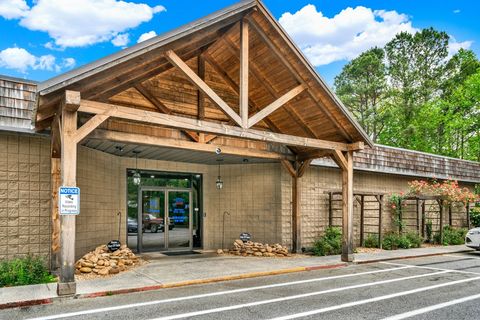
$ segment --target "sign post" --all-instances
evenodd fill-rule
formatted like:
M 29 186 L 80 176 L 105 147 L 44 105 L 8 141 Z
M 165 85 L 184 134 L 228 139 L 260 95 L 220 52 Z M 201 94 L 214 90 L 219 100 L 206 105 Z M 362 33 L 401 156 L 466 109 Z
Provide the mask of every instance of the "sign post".
M 59 189 L 59 207 L 60 215 L 78 215 L 80 212 L 80 188 L 76 187 L 67 187 L 61 186 Z

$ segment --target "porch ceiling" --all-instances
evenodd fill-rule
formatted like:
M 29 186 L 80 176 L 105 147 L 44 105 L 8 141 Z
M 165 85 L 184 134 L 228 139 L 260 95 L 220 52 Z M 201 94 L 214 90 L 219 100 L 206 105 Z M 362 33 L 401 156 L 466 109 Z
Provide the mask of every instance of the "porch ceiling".
M 279 160 L 242 156 L 238 156 L 226 154 L 222 154 L 218 155 L 211 152 L 205 152 L 177 149 L 163 147 L 124 143 L 115 142 L 95 139 L 87 139 L 81 144 L 84 146 L 96 150 L 108 153 L 114 155 L 124 157 L 134 158 L 136 154 L 132 151 L 139 151 L 138 158 L 145 159 L 168 161 L 192 163 L 212 165 L 217 165 L 220 158 L 221 160 L 221 164 L 240 164 L 263 163 L 279 162 Z

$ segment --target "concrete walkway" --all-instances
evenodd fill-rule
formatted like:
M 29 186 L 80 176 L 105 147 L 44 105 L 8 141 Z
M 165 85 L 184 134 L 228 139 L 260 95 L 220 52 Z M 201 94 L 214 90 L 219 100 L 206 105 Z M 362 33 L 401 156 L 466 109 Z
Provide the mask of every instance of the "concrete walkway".
M 171 257 L 165 257 L 153 259 L 148 264 L 113 277 L 101 279 L 77 281 L 77 297 L 91 297 L 141 291 L 196 284 L 231 280 L 319 269 L 341 267 L 348 264 L 340 262 L 340 256 L 314 257 L 300 255 L 288 258 L 258 258 L 254 257 L 220 256 L 208 253 L 195 255 Z M 56 291 L 56 283 L 48 284 L 2 288 L 0 290 L 0 309 L 15 307 L 50 303 L 57 298 Z M 355 254 L 355 263 L 368 263 L 382 261 L 472 251 L 461 244 L 460 246 L 437 247 Z

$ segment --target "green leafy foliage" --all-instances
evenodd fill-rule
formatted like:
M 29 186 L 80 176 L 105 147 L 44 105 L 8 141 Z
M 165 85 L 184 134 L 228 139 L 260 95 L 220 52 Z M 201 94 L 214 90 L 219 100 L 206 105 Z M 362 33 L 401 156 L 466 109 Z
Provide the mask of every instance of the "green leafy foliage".
M 344 66 L 341 72 L 335 79 L 335 89 L 340 98 L 354 115 L 374 142 L 465 159 L 480 161 L 480 75 L 480 62 L 472 50 L 460 49 L 453 57 L 448 58 L 449 36 L 445 33 L 428 27 L 414 34 L 403 32 L 398 34 L 382 48 L 375 47 L 364 52 Z
M 379 246 L 379 239 L 378 234 L 368 234 L 364 241 L 364 246 L 368 248 L 378 248 Z
M 25 258 L 17 258 L 12 260 L 0 261 L 0 287 L 47 283 L 56 281 L 56 278 L 49 273 L 44 260 L 39 257 L 28 256 Z
M 383 238 L 382 244 L 382 248 L 386 250 L 406 249 L 413 248 L 419 248 L 424 240 L 414 232 L 410 232 L 406 234 L 401 234 L 393 232 L 388 232 Z
M 313 253 L 318 256 L 322 256 L 340 254 L 341 252 L 341 244 L 342 238 L 341 240 L 342 234 L 341 229 L 337 227 L 330 227 L 325 230 L 325 235 L 316 240 L 313 246 Z
M 480 227 L 480 207 L 474 207 L 470 209 L 470 220 L 473 226 L 476 227 Z
M 464 240 L 466 235 L 468 231 L 466 228 L 461 228 L 455 229 L 448 225 L 446 225 L 443 229 L 443 244 L 441 241 L 439 232 L 435 234 L 434 238 L 434 242 L 438 244 L 441 244 L 446 246 L 449 245 L 459 245 L 464 244 Z

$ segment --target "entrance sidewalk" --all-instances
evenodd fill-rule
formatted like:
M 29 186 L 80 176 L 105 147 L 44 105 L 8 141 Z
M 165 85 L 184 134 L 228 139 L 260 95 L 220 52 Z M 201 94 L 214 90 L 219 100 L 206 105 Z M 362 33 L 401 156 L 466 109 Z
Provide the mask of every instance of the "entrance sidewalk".
M 77 282 L 77 298 L 84 298 L 159 289 L 197 284 L 232 280 L 287 273 L 340 267 L 348 265 L 340 261 L 340 256 L 314 257 L 301 255 L 288 258 L 258 258 L 254 257 L 220 256 L 210 253 L 195 255 L 171 257 L 165 257 L 153 259 L 148 264 L 127 272 L 108 278 L 81 281 Z M 2 288 L 0 290 L 0 309 L 51 303 L 58 298 L 56 294 L 56 284 L 47 284 Z M 388 260 L 400 259 L 474 251 L 462 245 L 457 246 L 437 247 L 355 254 L 355 263 L 369 263 Z

